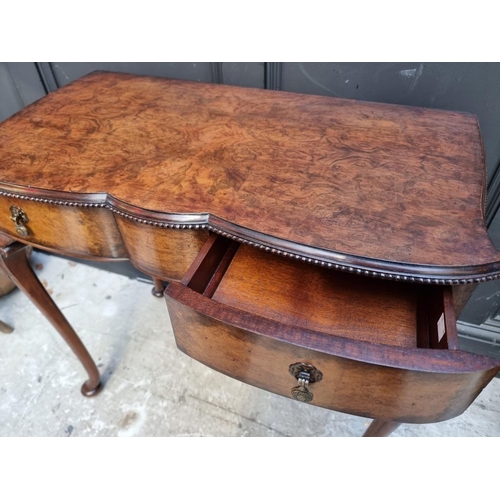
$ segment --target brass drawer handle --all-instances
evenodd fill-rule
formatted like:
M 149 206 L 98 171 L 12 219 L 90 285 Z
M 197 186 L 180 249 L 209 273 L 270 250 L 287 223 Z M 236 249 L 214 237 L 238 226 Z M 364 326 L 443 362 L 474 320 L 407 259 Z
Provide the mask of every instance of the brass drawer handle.
M 26 237 L 29 235 L 29 229 L 24 225 L 30 222 L 25 212 L 20 208 L 15 206 L 11 206 L 10 209 L 11 215 L 11 219 L 14 223 L 16 232 L 21 236 Z
M 312 365 L 303 363 L 295 363 L 289 366 L 289 373 L 299 381 L 299 385 L 291 389 L 291 394 L 293 398 L 299 401 L 308 403 L 313 400 L 313 395 L 308 388 L 309 384 L 321 381 L 323 377 L 323 373 Z

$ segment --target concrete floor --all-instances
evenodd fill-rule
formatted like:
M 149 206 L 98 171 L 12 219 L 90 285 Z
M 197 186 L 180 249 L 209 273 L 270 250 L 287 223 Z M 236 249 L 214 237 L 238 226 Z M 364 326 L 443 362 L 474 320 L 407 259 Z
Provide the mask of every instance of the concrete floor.
M 86 399 L 79 392 L 85 373 L 65 344 L 38 310 L 17 290 L 0 299 L 0 318 L 16 328 L 13 334 L 0 334 L 0 436 L 361 436 L 369 423 L 367 419 L 334 412 L 300 403 L 248 386 L 218 373 L 189 358 L 177 350 L 164 300 L 153 297 L 148 284 L 55 257 L 35 252 L 32 261 L 40 278 L 81 337 L 103 373 L 105 388 L 98 397 Z M 464 415 L 447 422 L 428 425 L 402 425 L 393 436 L 500 436 L 500 380 L 495 378 Z

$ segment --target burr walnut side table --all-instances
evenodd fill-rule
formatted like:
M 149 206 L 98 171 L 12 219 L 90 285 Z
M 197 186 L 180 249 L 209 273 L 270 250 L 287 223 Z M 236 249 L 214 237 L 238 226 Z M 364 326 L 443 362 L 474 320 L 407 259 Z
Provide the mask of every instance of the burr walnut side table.
M 36 303 L 72 348 L 90 376 L 81 391 L 89 397 L 100 390 L 100 374 L 83 344 L 32 272 L 26 259 L 26 244 L 62 255 L 98 260 L 129 259 L 136 268 L 154 277 L 156 293 L 162 292 L 162 281 L 170 282 L 165 294 L 178 347 L 189 356 L 231 377 L 275 393 L 318 406 L 375 419 L 365 435 L 387 435 L 400 423 L 426 423 L 449 419 L 463 412 L 500 369 L 499 361 L 460 350 L 455 320 L 476 284 L 500 276 L 500 254 L 489 239 L 484 222 L 485 188 L 485 161 L 477 119 L 469 114 L 101 72 L 87 76 L 45 97 L 0 124 L 0 197 L 1 265 L 20 288 Z

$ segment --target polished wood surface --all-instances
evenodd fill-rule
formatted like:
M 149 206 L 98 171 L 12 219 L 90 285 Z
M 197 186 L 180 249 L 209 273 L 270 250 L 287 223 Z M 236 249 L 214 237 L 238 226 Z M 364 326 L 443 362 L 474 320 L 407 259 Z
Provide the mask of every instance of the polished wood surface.
M 313 365 L 323 373 L 323 380 L 309 387 L 314 396 L 311 404 L 381 420 L 420 423 L 444 420 L 462 413 L 499 370 L 498 362 L 488 357 L 472 355 L 457 349 L 457 338 L 451 288 L 398 284 L 315 268 L 235 243 L 223 237 L 211 236 L 181 282 L 170 284 L 165 293 L 178 347 L 185 353 L 212 368 L 242 381 L 287 397 L 296 383 L 287 370 L 291 364 L 301 362 Z M 441 336 L 439 330 L 440 319 L 444 328 Z
M 97 367 L 81 340 L 38 279 L 28 262 L 27 253 L 28 247 L 17 242 L 5 247 L 0 247 L 0 266 L 10 278 L 45 316 L 59 333 L 77 357 L 88 374 L 89 378 L 83 385 L 81 389 L 82 394 L 86 396 L 94 396 L 100 391 L 101 387 L 100 375 Z
M 214 300 L 257 315 L 305 328 L 352 339 L 405 347 L 416 347 L 416 307 L 418 286 L 375 279 L 368 280 L 363 277 L 321 268 L 270 254 L 265 254 L 254 248 L 242 244 L 213 296 Z
M 278 340 L 329 354 L 341 356 L 349 359 L 396 368 L 449 373 L 466 373 L 491 369 L 499 366 L 498 359 L 477 355 L 460 350 L 446 350 L 427 348 L 405 348 L 356 340 L 303 328 L 299 328 L 292 324 L 268 319 L 264 317 L 255 315 L 215 301 L 179 283 L 171 282 L 165 292 L 166 296 L 216 320 L 250 332 L 259 332 Z
M 484 222 L 485 184 L 484 156 L 477 119 L 468 114 L 111 73 L 93 73 L 54 92 L 0 124 L 0 226 L 1 266 L 50 320 L 70 346 L 90 376 L 82 391 L 89 396 L 99 391 L 99 372 L 82 343 L 36 278 L 26 260 L 24 243 L 64 255 L 95 259 L 127 259 L 154 279 L 154 295 L 161 295 L 165 281 L 171 281 L 165 292 L 178 347 L 203 363 L 240 380 L 290 398 L 298 380 L 288 372 L 293 363 L 312 364 L 323 373 L 323 380 L 310 385 L 315 405 L 376 419 L 365 435 L 387 435 L 401 422 L 432 422 L 451 418 L 463 412 L 500 368 L 497 360 L 460 351 L 455 320 L 476 283 L 500 277 L 500 254 L 489 239 Z M 27 221 L 20 227 L 12 210 L 23 210 Z
M 370 425 L 362 437 L 385 437 L 391 434 L 400 424 L 396 422 L 385 421 L 381 420 L 374 420 Z
M 442 315 L 445 328 L 444 338 L 450 338 L 452 343 L 456 341 L 456 317 L 450 300 L 452 295 L 450 287 L 418 286 L 415 306 L 413 334 L 418 340 L 420 330 L 424 330 L 427 341 L 425 348 L 410 348 L 400 347 L 398 339 L 388 333 L 388 337 L 384 340 L 384 329 L 389 332 L 391 323 L 397 329 L 397 322 L 384 314 L 384 303 L 371 303 L 371 311 L 385 327 L 379 327 L 380 335 L 371 342 L 350 337 L 350 332 L 336 336 L 335 323 L 331 323 L 331 331 L 322 331 L 321 322 L 314 324 L 314 317 L 321 315 L 314 301 L 305 301 L 296 308 L 309 311 L 312 320 L 310 326 L 317 326 L 316 330 L 308 329 L 297 323 L 296 317 L 285 314 L 271 318 L 247 310 L 245 301 L 240 308 L 215 300 L 218 287 L 223 283 L 232 260 L 237 258 L 240 251 L 245 252 L 245 248 L 223 237 L 211 235 L 181 282 L 170 284 L 166 291 L 166 296 L 231 325 L 254 332 L 265 332 L 274 338 L 312 349 L 318 349 L 330 354 L 341 355 L 350 359 L 397 368 L 457 373 L 492 369 L 499 364 L 495 359 L 476 355 L 454 349 L 442 351 L 430 348 L 431 337 L 438 336 L 438 322 Z M 268 307 L 273 308 L 275 303 L 293 301 L 293 289 L 283 282 L 283 288 L 278 291 Z M 344 301 L 337 304 L 338 308 L 344 307 L 349 300 L 356 300 L 356 288 L 352 296 L 340 290 L 331 289 L 329 294 L 344 293 Z M 257 302 L 270 302 L 270 297 L 264 293 L 260 295 L 249 290 L 245 293 L 254 297 Z M 379 290 L 376 280 L 366 278 L 366 286 Z M 262 260 L 272 258 L 271 254 L 261 253 Z M 255 287 L 253 280 L 247 280 L 247 288 Z M 250 305 L 257 310 L 264 310 L 261 305 Z M 304 269 L 301 275 L 305 282 L 308 277 Z M 291 273 L 286 279 L 294 280 L 295 276 Z M 330 271 L 322 270 L 326 275 Z M 426 300 L 431 295 L 433 300 Z M 260 274 L 257 268 L 254 273 Z
M 0 195 L 0 230 L 18 240 L 33 246 L 69 256 L 100 259 L 108 259 L 127 258 L 127 254 L 123 245 L 122 239 L 112 213 L 104 208 L 64 206 L 44 203 L 21 199 L 15 199 Z M 25 237 L 21 236 L 16 232 L 14 223 L 11 219 L 10 206 L 20 207 L 27 215 L 30 221 L 26 224 L 29 234 Z
M 484 361 L 483 370 L 458 372 L 446 371 L 448 363 L 438 363 L 438 358 L 429 359 L 435 363 L 427 363 L 422 359 L 419 367 L 412 369 L 410 360 L 405 368 L 383 366 L 382 350 L 375 352 L 373 344 L 364 345 L 357 356 L 377 359 L 376 363 L 364 362 L 348 358 L 343 339 L 325 335 L 317 341 L 319 335 L 302 330 L 303 337 L 307 336 L 310 348 L 303 347 L 294 328 L 275 322 L 274 329 L 270 328 L 270 324 L 219 304 L 190 290 L 192 301 L 180 293 L 181 284 L 171 283 L 167 290 L 167 302 L 178 348 L 190 356 L 206 365 L 238 380 L 286 397 L 291 397 L 291 389 L 298 383 L 288 372 L 290 364 L 301 362 L 312 364 L 323 373 L 323 380 L 309 387 L 315 397 L 310 404 L 365 417 L 409 423 L 430 423 L 452 418 L 464 412 L 499 369 L 494 361 Z M 397 352 L 402 367 L 413 354 L 409 349 Z M 458 358 L 466 357 L 466 352 L 453 359 L 455 369 L 459 368 Z M 231 317 L 231 312 L 242 320 L 239 325 L 236 317 Z
M 180 280 L 184 275 L 208 237 L 208 230 L 200 230 L 161 228 L 142 224 L 117 215 L 116 220 L 130 260 L 136 268 L 149 275 L 166 280 Z
M 0 124 L 1 187 L 8 192 L 83 202 L 98 201 L 112 208 L 124 203 L 143 220 L 173 220 L 194 224 L 204 222 L 235 237 L 321 263 L 341 266 L 341 270 L 375 272 L 392 279 L 416 278 L 440 280 L 485 279 L 500 272 L 500 254 L 490 241 L 483 221 L 485 177 L 484 156 L 477 120 L 469 114 L 233 87 L 111 73 L 93 73 L 47 96 Z

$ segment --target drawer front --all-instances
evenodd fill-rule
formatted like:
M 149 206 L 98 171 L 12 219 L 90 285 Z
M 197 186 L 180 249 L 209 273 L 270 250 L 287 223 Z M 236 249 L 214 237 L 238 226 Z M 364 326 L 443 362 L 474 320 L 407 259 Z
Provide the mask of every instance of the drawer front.
M 371 418 L 412 423 L 424 423 L 440 421 L 455 417 L 464 411 L 499 369 L 492 369 L 470 373 L 436 373 L 387 367 L 353 360 L 302 347 L 254 332 L 255 325 L 249 317 L 248 330 L 235 327 L 183 304 L 173 298 L 181 284 L 171 284 L 167 293 L 167 302 L 178 347 L 183 352 L 206 365 L 238 380 L 286 397 L 292 397 L 292 388 L 298 386 L 298 382 L 289 372 L 290 365 L 297 363 L 311 364 L 323 374 L 322 380 L 310 385 L 309 389 L 313 396 L 311 404 L 334 410 Z M 203 303 L 210 299 L 199 296 L 199 306 L 204 309 Z M 220 307 L 213 302 L 208 309 Z
M 181 279 L 205 243 L 208 238 L 208 231 L 203 229 L 187 229 L 163 228 L 137 222 L 116 214 L 116 220 L 131 262 L 136 268 L 149 275 L 168 281 Z
M 117 225 L 111 212 L 104 207 L 80 207 L 59 205 L 0 196 L 0 231 L 12 236 L 16 239 L 29 244 L 53 251 L 76 257 L 105 258 L 128 258 Z M 13 212 L 10 207 L 14 207 L 14 212 L 21 213 L 18 220 L 20 228 L 16 229 L 16 222 L 12 220 Z M 19 208 L 22 212 L 15 210 Z

